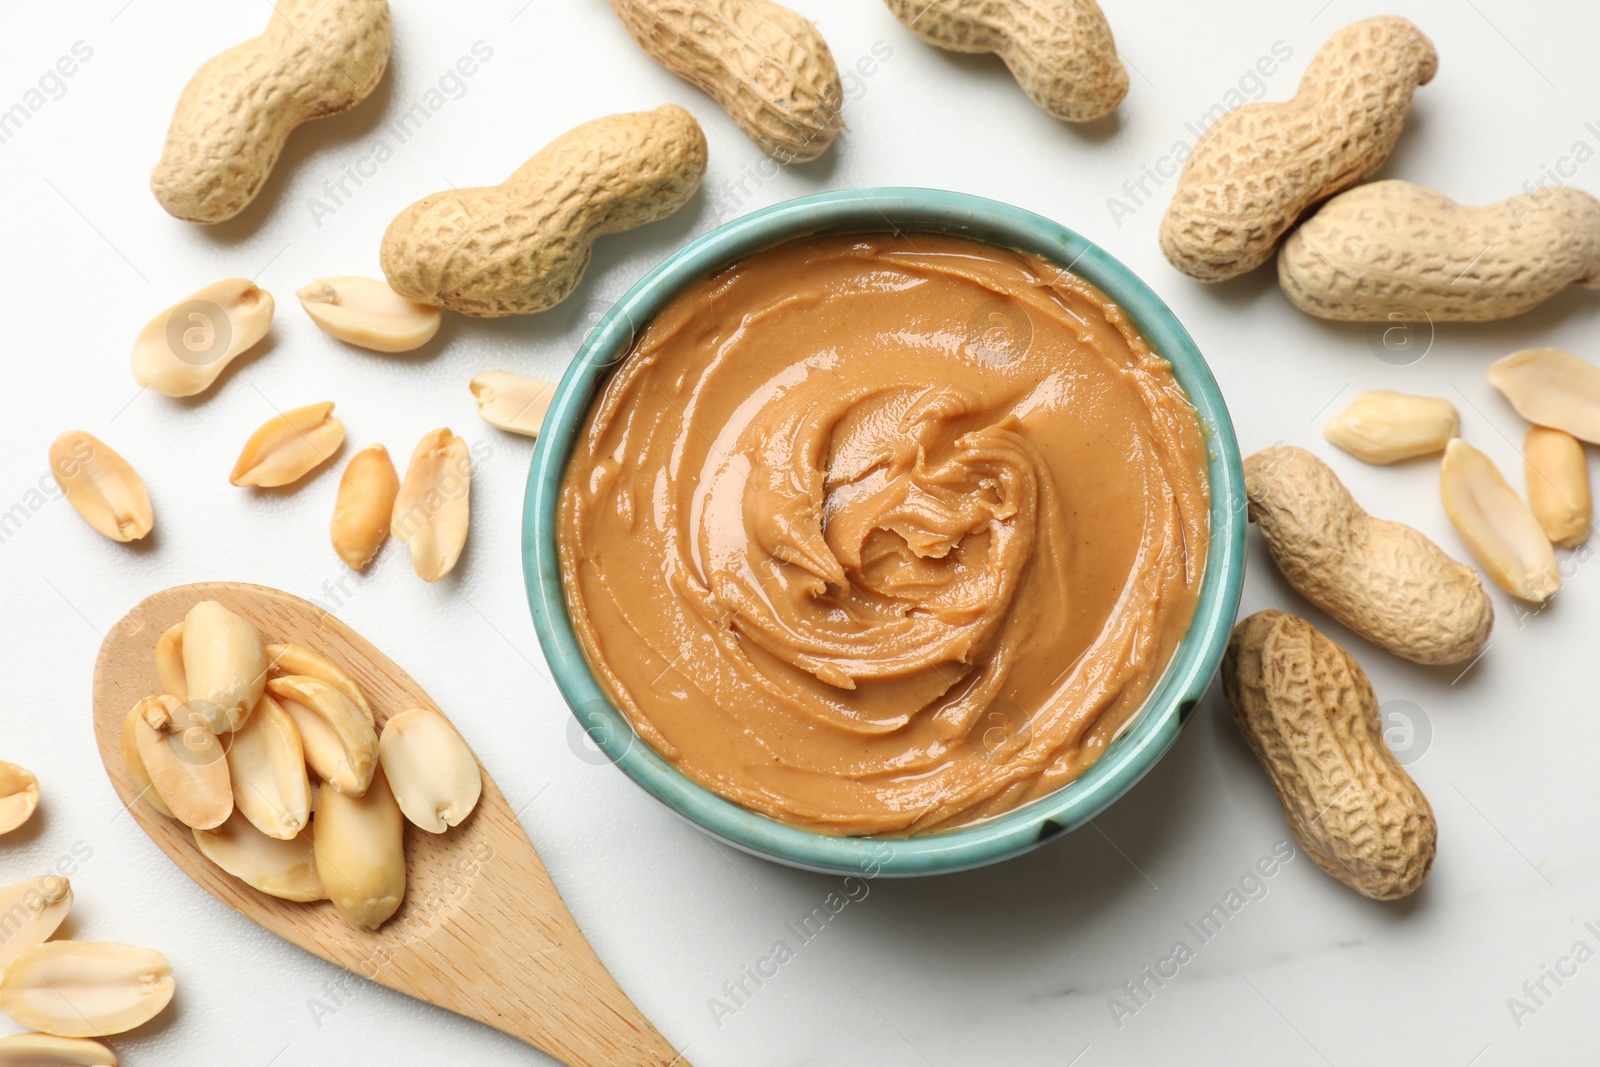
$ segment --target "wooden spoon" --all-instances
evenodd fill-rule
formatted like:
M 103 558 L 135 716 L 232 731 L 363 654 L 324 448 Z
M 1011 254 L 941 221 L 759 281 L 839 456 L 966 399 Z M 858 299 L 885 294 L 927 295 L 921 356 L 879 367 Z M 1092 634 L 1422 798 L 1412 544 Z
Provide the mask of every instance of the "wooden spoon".
M 151 839 L 201 887 L 248 918 L 309 952 L 395 990 L 488 1024 L 575 1067 L 687 1067 L 687 1063 L 629 1001 L 587 943 L 505 798 L 484 770 L 481 800 L 464 824 L 438 836 L 406 824 L 407 891 L 399 912 L 376 932 L 347 924 L 329 902 L 294 903 L 263 894 L 220 870 L 199 852 L 187 827 L 158 813 L 137 795 L 121 752 L 121 726 L 126 713 L 142 698 L 160 692 L 152 654 L 157 639 L 198 601 L 215 600 L 255 625 L 267 643 L 294 642 L 321 653 L 350 674 L 365 691 L 380 725 L 392 713 L 435 704 L 405 672 L 336 617 L 303 600 L 272 588 L 236 583 L 206 583 L 170 588 L 145 599 L 111 629 L 100 649 L 94 677 L 94 725 L 102 761 L 121 800 Z

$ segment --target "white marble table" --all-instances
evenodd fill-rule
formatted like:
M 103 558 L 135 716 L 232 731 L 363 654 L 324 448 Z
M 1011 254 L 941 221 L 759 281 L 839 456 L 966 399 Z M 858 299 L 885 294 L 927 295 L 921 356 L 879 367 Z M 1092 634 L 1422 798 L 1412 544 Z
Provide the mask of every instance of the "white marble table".
M 1378 358 L 1363 328 L 1311 321 L 1285 303 L 1269 271 L 1208 289 L 1172 271 L 1155 245 L 1170 160 L 1204 114 L 1233 95 L 1287 97 L 1316 46 L 1341 24 L 1388 9 L 1340 0 L 1106 3 L 1134 80 L 1115 122 L 1086 131 L 1065 127 L 1031 106 L 996 61 L 951 57 L 920 44 L 873 0 L 793 0 L 823 28 L 842 67 L 870 57 L 851 84 L 850 130 L 824 162 L 775 174 L 718 108 L 639 54 L 601 0 L 396 0 L 393 74 L 365 107 L 297 134 L 259 204 L 240 221 L 205 232 L 166 217 L 145 188 L 175 98 L 199 59 L 259 31 L 268 5 L 175 0 L 8 5 L 0 38 L 0 110 L 25 104 L 0 145 L 6 418 L 0 422 L 4 678 L 0 755 L 38 771 L 46 797 L 37 825 L 0 843 L 0 880 L 72 867 L 75 936 L 158 945 L 172 957 L 181 986 L 174 1011 L 118 1045 L 130 1065 L 547 1062 L 487 1029 L 350 977 L 265 934 L 193 887 L 130 823 L 98 769 L 89 723 L 90 668 L 103 631 L 146 592 L 195 579 L 260 581 L 320 600 L 404 665 L 453 715 L 497 776 L 598 951 L 642 1008 L 699 1064 L 1134 1064 L 1156 1062 L 1314 1064 L 1579 1062 L 1595 1033 L 1600 921 L 1595 670 L 1600 574 L 1574 556 L 1567 588 L 1536 617 L 1494 592 L 1499 618 L 1491 651 L 1468 671 L 1415 668 L 1364 646 L 1297 600 L 1253 542 L 1244 607 L 1301 610 L 1358 651 L 1382 697 L 1415 721 L 1406 759 L 1439 814 L 1440 859 L 1424 891 L 1401 905 L 1371 904 L 1319 873 L 1303 855 L 1255 866 L 1289 848 L 1271 791 L 1213 693 L 1160 767 L 1090 828 L 999 867 L 936 880 L 868 883 L 808 942 L 789 931 L 841 882 L 770 865 L 712 844 L 582 747 L 541 660 L 522 593 L 518 547 L 522 486 L 532 446 L 480 424 L 465 383 L 475 371 L 503 367 L 555 378 L 601 312 L 659 258 L 726 216 L 815 190 L 887 184 L 937 185 L 1011 201 L 1072 225 L 1139 270 L 1189 327 L 1217 371 L 1247 452 L 1282 440 L 1319 448 L 1371 510 L 1413 523 L 1459 555 L 1428 464 L 1379 471 L 1320 446 L 1320 421 L 1359 388 L 1393 388 L 1452 397 L 1467 436 L 1519 480 L 1521 423 L 1482 377 L 1488 362 L 1520 346 L 1555 343 L 1595 359 L 1598 297 L 1578 290 L 1515 323 L 1438 330 L 1425 359 L 1403 366 Z M 415 358 L 360 354 L 323 337 L 294 305 L 293 290 L 319 274 L 376 273 L 378 236 L 399 207 L 438 187 L 496 182 L 553 135 L 590 116 L 682 101 L 704 123 L 713 153 L 703 195 L 671 220 L 604 242 L 576 296 L 535 319 L 446 323 L 443 342 Z M 1384 174 L 1424 182 L 1468 203 L 1501 199 L 1548 173 L 1600 189 L 1600 76 L 1592 60 L 1600 13 L 1589 3 L 1405 0 L 1395 6 L 1434 37 L 1443 58 Z M 448 423 L 484 450 L 474 484 L 471 548 L 452 580 L 425 587 L 393 552 L 366 578 L 352 578 L 325 544 L 333 473 L 290 495 L 233 490 L 224 478 L 243 435 L 279 407 L 336 398 L 355 447 L 381 439 L 402 459 L 421 432 Z M 132 334 L 155 311 L 217 276 L 254 275 L 280 302 L 274 342 L 199 404 L 137 393 L 126 368 Z M 45 486 L 48 440 L 72 426 L 102 435 L 146 472 L 159 518 L 154 545 L 131 550 L 97 538 Z M 794 953 L 759 989 L 740 976 L 786 938 Z M 76 49 L 82 62 L 34 102 L 38 77 Z M 429 114 L 402 141 L 389 124 L 419 102 Z M 446 74 L 476 47 L 481 59 L 470 79 Z

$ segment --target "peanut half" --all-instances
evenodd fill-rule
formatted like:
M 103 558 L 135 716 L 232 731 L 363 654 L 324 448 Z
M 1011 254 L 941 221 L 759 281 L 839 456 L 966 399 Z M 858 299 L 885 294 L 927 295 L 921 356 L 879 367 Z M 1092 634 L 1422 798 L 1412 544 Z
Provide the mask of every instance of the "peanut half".
M 204 856 L 224 871 L 260 891 L 281 899 L 304 902 L 328 899 L 315 867 L 312 831 L 309 827 L 287 840 L 263 834 L 237 810 L 224 824 L 212 830 L 192 830 L 194 842 Z
M 233 360 L 256 345 L 269 331 L 275 308 L 273 297 L 246 278 L 230 278 L 209 285 L 156 315 L 137 336 L 132 355 L 132 372 L 137 384 L 172 397 L 189 397 L 206 391 Z
M 371 723 L 375 720 L 369 703 L 356 681 L 335 664 L 320 654 L 297 644 L 282 643 L 268 645 L 266 649 L 271 670 L 281 674 L 309 676 L 328 684 L 348 698 Z
M 1262 611 L 1241 621 L 1232 632 L 1221 673 L 1224 692 L 1239 730 L 1269 776 L 1294 837 L 1322 871 L 1375 900 L 1393 900 L 1412 894 L 1428 876 L 1436 853 L 1437 827 L 1430 804 L 1384 743 L 1377 699 L 1363 670 L 1343 649 L 1303 620 L 1275 611 Z
M 238 486 L 278 487 L 296 482 L 331 458 L 343 443 L 345 432 L 344 424 L 332 415 L 334 402 L 321 402 L 283 412 L 270 419 L 255 431 L 247 441 L 230 475 L 231 484 Z
M 177 103 L 160 160 L 151 175 L 151 189 L 164 209 L 177 218 L 199 223 L 217 223 L 236 216 L 257 194 L 276 163 L 290 133 L 303 122 L 343 112 L 364 100 L 381 80 L 391 48 L 390 15 L 387 0 L 278 0 L 266 31 L 208 60 L 186 85 Z
M 352 789 L 356 784 L 348 768 L 349 760 L 339 736 L 325 718 L 294 699 L 281 695 L 276 698 L 294 723 L 299 734 L 309 770 L 319 781 L 326 782 L 340 774 Z M 313 804 L 317 791 L 313 788 Z
M 1384 465 L 1440 452 L 1459 431 L 1459 415 L 1453 404 L 1443 398 L 1425 397 L 1375 389 L 1358 394 L 1350 405 L 1324 425 L 1324 436 L 1330 443 L 1369 463 Z
M 376 930 L 398 909 L 405 893 L 404 818 L 380 769 L 363 795 L 357 797 L 324 788 L 318 791 L 314 821 L 315 867 L 332 902 L 348 922 Z
M 336 688 L 314 677 L 301 675 L 276 677 L 267 684 L 271 693 L 282 702 L 299 732 L 306 760 L 312 771 L 336 792 L 359 796 L 369 788 L 378 761 L 378 737 L 371 717 Z
M 1573 549 L 1587 540 L 1592 520 L 1592 500 L 1587 458 L 1581 443 L 1565 432 L 1539 426 L 1530 426 L 1524 444 L 1525 482 L 1530 509 L 1553 544 Z
M 1396 16 L 1379 16 L 1349 25 L 1327 40 L 1312 59 L 1293 98 L 1285 103 L 1249 103 L 1222 117 L 1209 128 L 1185 163 L 1159 231 L 1165 257 L 1179 270 L 1202 281 L 1222 281 L 1254 269 L 1271 258 L 1278 240 L 1311 206 L 1367 177 L 1385 163 L 1403 127 L 1415 88 L 1432 80 L 1439 59 L 1432 43 L 1411 22 Z
M 351 459 L 341 477 L 330 526 L 330 537 L 336 552 L 345 563 L 358 572 L 363 571 L 376 559 L 389 537 L 392 511 L 399 488 L 399 477 L 386 449 L 382 444 L 372 444 L 357 452 Z
M 386 721 L 379 742 L 379 758 L 385 776 L 405 817 L 419 828 L 437 834 L 461 823 L 474 808 L 481 794 L 481 776 L 476 758 L 445 717 L 430 708 L 414 708 L 395 715 Z
M 480 416 L 487 422 L 502 430 L 536 438 L 541 429 L 556 387 L 553 382 L 505 371 L 491 371 L 478 374 L 471 379 L 470 389 L 477 402 Z
M 1411 320 L 1486 321 L 1521 315 L 1571 285 L 1600 286 L 1600 200 L 1569 186 L 1542 189 L 1482 207 L 1465 207 L 1430 189 L 1391 179 L 1360 186 L 1333 198 L 1286 240 L 1278 260 L 1279 284 L 1292 303 L 1309 314 L 1326 319 L 1379 322 L 1396 315 Z
M 48 874 L 0 888 L 0 973 L 26 951 L 49 940 L 57 930 L 71 909 L 73 895 L 68 879 Z
M 1280 446 L 1256 453 L 1244 461 L 1248 517 L 1258 525 L 1274 562 L 1292 587 L 1354 632 L 1400 657 L 1423 664 L 1451 664 L 1471 659 L 1486 646 L 1493 623 L 1493 607 L 1473 569 L 1452 559 L 1420 532 L 1404 525 L 1371 517 L 1358 505 L 1328 465 L 1304 449 Z
M 1054 117 L 1073 123 L 1091 122 L 1111 114 L 1127 94 L 1129 77 L 1118 55 L 1109 24 L 1095 0 L 905 0 L 886 0 L 890 11 L 924 41 L 956 53 L 994 53 L 1004 61 L 1029 97 Z
M 154 653 L 157 674 L 164 692 L 181 702 L 188 701 L 188 693 L 182 658 L 182 643 L 183 623 L 179 622 L 168 628 L 157 641 Z
M 0 761 L 0 834 L 8 833 L 20 827 L 30 819 L 37 807 L 40 794 L 37 778 L 29 771 L 12 763 Z
M 595 239 L 667 217 L 689 200 L 706 172 L 705 136 L 691 115 L 679 105 L 666 105 L 653 111 L 610 116 L 587 122 L 563 134 L 522 165 L 500 186 L 439 192 L 410 205 L 393 220 L 383 236 L 381 266 L 391 287 L 404 298 L 484 318 L 537 312 L 557 304 L 573 291 L 587 266 Z
M 50 469 L 65 498 L 90 527 L 113 541 L 127 542 L 144 538 L 153 527 L 153 512 L 145 484 L 124 458 L 98 439 L 84 431 L 76 430 L 62 434 L 53 441 L 49 450 Z
M 1527 601 L 1543 603 L 1556 593 L 1562 583 L 1551 544 L 1536 518 L 1488 457 L 1459 438 L 1450 442 L 1441 465 L 1440 486 L 1444 509 L 1464 542 L 1486 572 L 1505 592 Z
M 147 1022 L 161 1012 L 171 1000 L 175 988 L 170 963 L 164 955 L 152 949 L 107 942 L 58 941 L 41 944 L 20 955 L 0 976 L 0 1011 L 25 1026 L 63 1037 L 96 1037 L 124 1032 Z
M 468 528 L 471 464 L 468 444 L 445 427 L 425 435 L 415 449 L 394 504 L 391 523 L 393 534 L 409 548 L 416 573 L 426 581 L 435 581 L 447 575 L 455 565 L 464 546 Z
M 406 300 L 381 281 L 364 277 L 345 276 L 320 279 L 301 288 L 296 294 L 306 312 L 323 331 L 344 342 L 379 352 L 394 353 L 414 350 L 432 339 L 442 322 L 439 308 Z
M 1503 393 L 1516 411 L 1531 423 L 1561 430 L 1589 443 L 1600 443 L 1600 368 L 1572 354 L 1559 349 L 1544 347 L 1516 352 L 1491 364 L 1487 373 L 1490 383 Z
M 135 706 L 139 716 L 133 725 L 137 757 L 158 797 L 175 818 L 193 828 L 209 829 L 221 824 L 233 810 L 233 793 L 224 750 L 216 735 L 199 725 L 182 726 L 183 705 L 166 695 L 147 698 Z
M 216 734 L 238 729 L 258 704 L 266 682 L 267 654 L 259 633 L 252 624 L 216 601 L 199 601 L 185 615 L 181 640 L 181 653 L 187 698 L 185 727 L 196 721 Z
M 68 1038 L 42 1033 L 23 1033 L 0 1038 L 0 1067 L 117 1067 L 118 1061 L 113 1051 L 99 1042 L 85 1038 Z
M 156 790 L 140 755 L 138 745 L 139 725 L 143 720 L 143 704 L 132 707 L 124 718 L 121 734 L 122 753 L 133 783 L 139 791 L 138 796 L 165 817 L 176 818 Z
M 234 796 L 235 811 L 243 815 L 262 835 L 291 841 L 305 828 L 310 819 L 311 793 L 302 744 L 297 727 L 284 709 L 269 695 L 263 694 L 254 712 L 240 729 L 233 733 L 226 755 Z
M 837 66 L 824 38 L 808 19 L 770 0 L 610 0 L 613 10 L 639 45 L 666 68 L 711 96 L 764 152 L 782 164 L 812 160 L 825 152 L 843 126 L 841 112 L 844 96 Z

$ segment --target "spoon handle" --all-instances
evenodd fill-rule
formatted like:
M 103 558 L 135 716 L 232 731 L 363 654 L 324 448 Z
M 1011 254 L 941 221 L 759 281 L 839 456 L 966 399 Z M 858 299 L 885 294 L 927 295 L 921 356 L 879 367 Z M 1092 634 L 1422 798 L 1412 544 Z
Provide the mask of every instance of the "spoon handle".
M 584 938 L 544 866 L 509 808 L 495 803 L 478 814 L 492 822 L 476 857 L 483 869 L 462 878 L 460 899 L 445 902 L 419 936 L 403 947 L 407 957 L 392 962 L 406 972 L 399 985 L 412 995 L 485 1023 L 541 1049 L 572 1067 L 690 1067 L 687 1062 L 628 999 Z M 388 985 L 380 963 L 377 980 Z

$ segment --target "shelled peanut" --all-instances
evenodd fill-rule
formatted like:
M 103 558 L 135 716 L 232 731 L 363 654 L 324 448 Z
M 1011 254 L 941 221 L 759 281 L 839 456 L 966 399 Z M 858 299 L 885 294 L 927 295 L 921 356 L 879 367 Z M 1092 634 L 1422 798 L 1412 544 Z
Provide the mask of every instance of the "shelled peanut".
M 466 441 L 445 427 L 424 435 L 415 448 L 393 502 L 390 530 L 409 549 L 416 574 L 428 582 L 436 581 L 450 573 L 464 548 L 470 513 L 471 457 Z
M 0 1038 L 0 1064 L 57 1064 L 116 1065 L 116 1057 L 102 1044 L 86 1039 L 124 1032 L 149 1021 L 164 1009 L 175 992 L 170 963 L 156 950 L 117 943 L 52 940 L 71 910 L 74 895 L 68 878 L 48 874 L 0 888 L 0 914 L 5 915 L 4 938 L 0 938 L 0 1012 L 40 1032 Z
M 125 1032 L 152 1019 L 170 1003 L 175 987 L 168 958 L 154 949 L 111 942 L 83 942 L 67 940 L 41 943 L 13 960 L 0 978 L 0 1011 L 23 1025 L 63 1038 L 90 1038 Z
M 124 458 L 99 439 L 84 431 L 69 431 L 57 437 L 49 449 L 49 467 L 65 498 L 92 529 L 113 541 L 127 542 L 141 539 L 150 533 L 154 523 L 152 505 L 144 482 Z
M 9 1035 L 0 1039 L 0 1067 L 118 1067 L 118 1059 L 112 1050 L 100 1042 L 85 1038 L 66 1038 L 44 1033 L 35 1032 Z
M 336 552 L 344 562 L 356 571 L 364 571 L 378 557 L 389 537 L 393 507 L 401 484 L 386 447 L 375 443 L 357 452 L 348 463 L 340 481 L 330 528 L 330 538 Z
M 30 819 L 37 807 L 40 795 L 38 782 L 35 776 L 25 768 L 0 760 L 0 834 L 8 833 L 20 827 Z
M 1515 492 L 1488 457 L 1459 437 L 1450 442 L 1441 465 L 1440 482 L 1441 497 L 1446 513 L 1478 563 L 1504 591 L 1527 602 L 1544 603 L 1560 589 L 1561 578 L 1550 540 L 1529 508 Z
M 248 439 L 229 477 L 230 482 L 236 486 L 279 487 L 297 482 L 332 457 L 342 445 L 345 434 L 344 423 L 331 415 L 335 405 L 331 402 L 320 402 L 279 413 L 260 426 Z
M 207 285 L 153 317 L 136 338 L 132 356 L 132 375 L 139 385 L 172 397 L 190 397 L 207 391 L 235 359 L 254 348 L 269 333 L 275 309 L 273 296 L 247 279 L 234 277 Z
M 65 877 L 46 875 L 0 888 L 0 913 L 8 916 L 7 935 L 0 943 L 0 973 L 29 950 L 49 940 L 55 933 L 71 909 L 73 895 L 69 880 Z
M 155 642 L 156 673 L 165 692 L 145 699 L 129 712 L 122 748 L 132 779 L 155 810 L 189 826 L 198 850 L 225 872 L 265 894 L 300 902 L 327 900 L 352 924 L 377 929 L 399 909 L 405 893 L 404 821 L 436 834 L 465 820 L 477 803 L 482 782 L 476 759 L 446 719 L 430 707 L 399 711 L 381 725 L 361 687 L 345 670 L 312 649 L 289 643 L 267 644 L 252 624 L 215 601 L 201 601 Z
M 1441 398 L 1417 396 L 1382 390 L 1360 392 L 1353 402 L 1325 425 L 1324 436 L 1329 442 L 1369 463 L 1383 465 L 1440 453 L 1459 430 L 1459 415 L 1453 404 Z
M 470 389 L 478 405 L 480 417 L 499 429 L 536 438 L 541 429 L 556 387 L 555 383 L 507 371 L 488 371 L 471 378 Z
M 431 340 L 439 329 L 442 318 L 439 308 L 406 300 L 381 281 L 365 277 L 346 276 L 319 279 L 301 288 L 296 294 L 306 312 L 323 332 L 344 342 L 374 351 L 396 353 L 414 350 Z
M 1573 354 L 1556 348 L 1542 347 L 1519 351 L 1498 360 L 1488 368 L 1488 379 L 1506 398 L 1517 412 L 1531 423 L 1564 431 L 1583 441 L 1600 444 L 1600 368 Z
M 1569 352 L 1547 347 L 1518 351 L 1490 365 L 1488 379 L 1529 423 L 1522 449 L 1526 500 L 1516 492 L 1489 457 L 1459 437 L 1459 417 L 1453 405 L 1444 399 L 1381 391 L 1364 392 L 1323 428 L 1326 439 L 1368 463 L 1386 464 L 1441 452 L 1440 493 L 1446 515 L 1480 566 L 1505 593 L 1541 605 L 1558 592 L 1563 580 L 1553 549 L 1579 547 L 1590 535 L 1593 507 L 1587 459 L 1582 441 L 1600 442 L 1600 369 Z
M 1461 439 L 1451 440 L 1439 471 L 1441 499 L 1453 525 L 1482 567 L 1505 592 L 1538 605 L 1547 602 L 1561 587 L 1562 579 L 1554 547 L 1576 548 L 1587 539 L 1593 516 L 1587 459 L 1581 441 L 1600 441 L 1600 369 L 1573 354 L 1552 347 L 1518 351 L 1490 365 L 1487 378 L 1528 422 L 1523 454 L 1527 502 L 1515 491 L 1488 456 Z
M 1532 424 L 1527 431 L 1524 446 L 1525 485 L 1529 506 L 1548 538 L 1558 547 L 1575 548 L 1587 539 L 1592 521 L 1592 499 L 1586 457 L 1582 444 L 1568 432 Z

